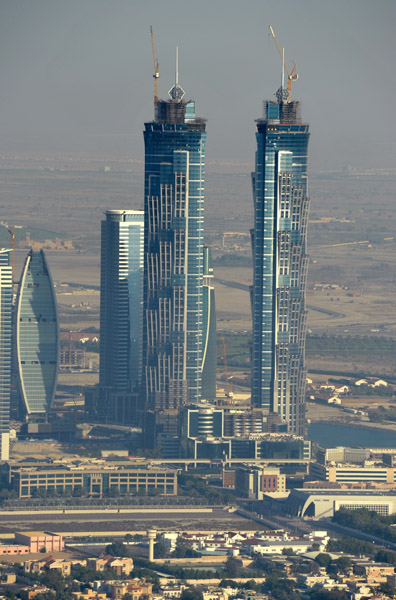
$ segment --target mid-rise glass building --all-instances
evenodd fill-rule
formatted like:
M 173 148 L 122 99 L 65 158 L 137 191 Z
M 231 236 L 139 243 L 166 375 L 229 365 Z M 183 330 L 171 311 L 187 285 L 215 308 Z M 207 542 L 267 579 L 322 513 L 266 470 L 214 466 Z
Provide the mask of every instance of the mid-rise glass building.
M 22 272 L 19 284 L 15 310 L 16 366 L 20 399 L 22 412 L 30 419 L 35 418 L 45 418 L 52 403 L 55 394 L 58 370 L 59 340 L 57 307 L 55 291 L 52 279 L 44 252 L 31 250 L 27 256 Z
M 203 262 L 205 149 L 206 135 L 204 120 L 196 118 L 194 101 L 187 103 L 183 100 L 184 92 L 177 82 L 169 93 L 169 101 L 158 101 L 155 120 L 145 124 L 144 136 L 145 146 L 145 238 L 144 313 L 143 384 L 147 409 L 157 412 L 162 410 L 175 409 L 190 402 L 198 402 L 201 397 L 203 344 L 202 339 L 202 294 L 204 267 Z
M 10 250 L 2 249 L 0 252 L 0 461 L 9 460 L 9 437 L 10 415 L 11 375 L 12 361 L 12 269 L 10 265 Z
M 140 210 L 107 210 L 106 219 L 102 221 L 101 236 L 101 288 L 100 311 L 100 387 L 107 387 L 113 392 L 129 392 L 137 389 L 141 379 L 142 359 L 143 299 L 143 260 L 144 238 L 144 212 Z
M 306 375 L 305 362 L 306 312 L 305 297 L 308 258 L 306 251 L 307 223 L 309 202 L 307 194 L 307 158 L 309 126 L 301 121 L 299 102 L 283 100 L 284 95 L 279 93 L 277 101 L 265 101 L 265 116 L 257 121 L 257 146 L 255 171 L 252 175 L 254 204 L 253 257 L 252 317 L 253 325 L 252 368 L 252 403 L 270 412 L 278 413 L 287 424 L 290 433 L 303 435 L 305 426 L 305 385 Z

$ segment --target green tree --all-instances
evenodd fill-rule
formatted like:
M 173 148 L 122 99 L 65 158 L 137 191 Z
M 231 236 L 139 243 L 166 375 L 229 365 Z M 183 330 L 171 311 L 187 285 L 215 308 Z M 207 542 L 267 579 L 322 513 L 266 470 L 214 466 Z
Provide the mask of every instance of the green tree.
M 349 594 L 341 590 L 319 590 L 321 591 L 316 591 L 311 594 L 310 599 L 311 600 L 349 600 Z
M 180 600 L 203 600 L 203 595 L 201 591 L 197 588 L 193 586 L 193 587 L 188 588 L 183 591 L 180 597 Z
M 287 556 L 294 556 L 296 554 L 294 550 L 291 548 L 286 548 L 286 547 L 282 549 L 282 555 Z
M 331 564 L 332 560 L 330 555 L 326 553 L 320 553 L 316 556 L 315 561 L 318 565 L 327 569 L 330 564 Z
M 396 592 L 395 588 L 389 583 L 388 582 L 384 582 L 379 585 L 378 590 L 379 591 L 384 594 L 388 596 L 393 598 Z
M 154 557 L 157 558 L 164 558 L 166 555 L 166 547 L 164 543 L 160 540 L 154 544 Z
M 375 562 L 382 562 L 390 564 L 396 564 L 396 554 L 393 552 L 386 550 L 380 550 L 375 556 Z
M 375 554 L 375 546 L 373 543 L 346 536 L 340 539 L 330 539 L 327 545 L 327 550 L 330 552 L 343 552 L 357 556 L 358 555 L 371 555 Z
M 119 557 L 129 557 L 130 555 L 129 549 L 126 545 L 119 541 L 116 541 L 111 544 L 107 546 L 106 547 L 106 554 Z
M 229 579 L 222 579 L 219 585 L 219 587 L 226 588 L 228 587 L 233 588 L 238 588 L 239 586 L 239 584 L 233 580 Z
M 60 573 L 55 570 L 49 570 L 49 571 L 40 575 L 40 582 L 51 590 L 53 590 L 58 594 L 65 591 L 67 584 L 64 578 Z
M 261 587 L 262 586 L 253 579 L 251 579 L 244 584 L 244 589 L 258 591 L 256 592 L 260 591 Z M 236 585 L 237 588 L 238 586 L 238 584 L 234 584 Z
M 242 561 L 230 556 L 231 557 L 228 557 L 226 562 L 224 566 L 224 571 L 226 572 L 227 576 L 231 578 L 238 577 L 241 571 L 243 566 Z
M 337 570 L 343 573 L 346 573 L 350 571 L 352 567 L 352 562 L 350 558 L 345 556 L 342 556 L 335 561 L 335 564 L 337 568 Z
M 175 549 L 172 555 L 177 558 L 192 558 L 201 556 L 201 554 L 196 551 L 192 548 L 192 543 L 184 537 L 179 535 L 177 539 Z

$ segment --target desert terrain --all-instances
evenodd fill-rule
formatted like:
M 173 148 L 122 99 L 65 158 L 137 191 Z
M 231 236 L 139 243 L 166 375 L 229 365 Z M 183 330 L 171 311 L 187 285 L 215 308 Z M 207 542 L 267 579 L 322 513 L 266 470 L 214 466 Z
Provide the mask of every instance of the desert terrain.
M 310 257 L 307 300 L 308 310 L 308 336 L 396 338 L 396 241 L 394 236 L 396 216 L 394 197 L 396 173 L 373 171 L 360 172 L 346 170 L 339 173 L 313 173 L 310 179 L 311 204 L 308 251 Z M 100 240 L 100 222 L 107 208 L 143 208 L 143 162 L 86 157 L 30 157 L 2 156 L 0 160 L 0 202 L 3 222 L 16 228 L 17 245 L 15 276 L 17 280 L 28 249 L 18 247 L 29 229 L 32 240 L 56 239 L 71 240 L 74 250 L 47 249 L 46 253 L 56 286 L 62 330 L 67 331 L 99 326 Z M 208 163 L 206 175 L 205 227 L 206 243 L 211 246 L 214 263 L 218 333 L 249 335 L 251 328 L 250 305 L 248 288 L 252 280 L 250 240 L 248 235 L 253 219 L 249 165 Z M 351 371 L 371 371 L 396 375 L 392 356 L 368 352 L 363 348 L 348 358 Z M 345 370 L 345 357 L 334 352 L 328 353 L 324 342 L 322 352 L 306 354 L 309 369 Z M 5 228 L 0 228 L 1 245 L 9 246 L 9 236 Z

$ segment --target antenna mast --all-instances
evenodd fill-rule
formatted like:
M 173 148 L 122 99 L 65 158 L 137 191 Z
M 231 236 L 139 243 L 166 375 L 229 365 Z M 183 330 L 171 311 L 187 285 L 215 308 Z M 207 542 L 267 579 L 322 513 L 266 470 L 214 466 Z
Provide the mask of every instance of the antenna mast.
M 181 102 L 185 94 L 183 88 L 179 84 L 178 79 L 179 81 L 179 48 L 180 47 L 176 46 L 176 55 L 175 78 L 175 85 L 170 89 L 168 93 L 171 99 L 178 102 Z

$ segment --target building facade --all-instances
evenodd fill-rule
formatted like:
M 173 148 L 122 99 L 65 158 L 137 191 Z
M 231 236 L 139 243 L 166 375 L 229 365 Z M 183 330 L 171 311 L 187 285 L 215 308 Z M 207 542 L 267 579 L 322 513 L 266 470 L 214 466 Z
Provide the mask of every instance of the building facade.
M 198 402 L 201 397 L 203 348 L 202 322 L 203 318 L 202 297 L 204 268 L 203 252 L 204 204 L 205 121 L 195 118 L 195 103 L 183 101 L 184 92 L 177 82 L 169 93 L 169 101 L 158 101 L 155 120 L 145 124 L 144 138 L 145 146 L 145 224 L 144 311 L 143 384 L 146 409 L 155 412 L 176 409 L 190 402 Z
M 308 258 L 306 251 L 306 242 L 308 211 L 307 180 L 307 153 L 309 133 L 309 126 L 301 121 L 299 102 L 282 100 L 282 94 L 278 94 L 278 101 L 265 101 L 265 116 L 257 121 L 257 146 L 255 171 L 252 175 L 254 206 L 254 228 L 252 232 L 253 262 L 252 313 L 253 328 L 252 363 L 252 403 L 270 412 L 278 413 L 287 424 L 289 433 L 303 435 L 305 426 L 305 354 L 306 316 L 305 295 Z
M 53 467 L 47 465 L 34 468 L 13 467 L 10 471 L 9 477 L 12 489 L 17 493 L 19 498 L 28 498 L 41 493 L 54 493 L 62 495 L 73 494 L 77 489 L 83 496 L 104 497 L 110 493 L 125 494 L 149 494 L 153 492 L 163 495 L 177 495 L 177 471 L 161 469 L 140 469 L 129 465 L 109 468 L 97 466 L 79 468 Z
M 182 437 L 193 438 L 204 436 L 222 437 L 224 432 L 224 412 L 221 407 L 219 408 L 212 406 L 200 405 L 196 405 L 191 407 L 186 407 L 181 414 Z
M 286 493 L 286 475 L 281 473 L 279 468 L 273 467 L 255 467 L 247 466 L 236 469 L 235 478 L 235 486 L 238 496 L 242 495 L 251 499 L 262 500 L 266 493 Z
M 365 483 L 378 482 L 385 484 L 395 484 L 395 469 L 392 467 L 387 467 L 380 464 L 376 464 L 371 461 L 367 461 L 360 465 L 352 465 L 347 463 L 323 465 L 316 463 L 310 464 L 310 474 L 315 477 L 321 480 L 328 481 L 332 483 L 356 483 L 361 484 Z
M 396 513 L 396 494 L 393 492 L 379 492 L 375 490 L 360 490 L 350 489 L 346 490 L 332 489 L 313 490 L 311 489 L 293 488 L 284 506 L 284 511 L 287 515 L 296 516 L 303 518 L 307 517 L 317 519 L 332 518 L 335 512 L 343 508 L 349 511 L 363 509 L 374 511 L 383 516 L 387 516 Z
M 129 405 L 133 402 L 131 394 L 136 392 L 141 379 L 142 365 L 143 295 L 144 212 L 139 210 L 108 210 L 101 226 L 101 282 L 100 315 L 100 346 L 99 413 L 110 420 L 129 422 L 134 419 Z M 120 405 L 119 396 L 123 399 Z
M 10 250 L 1 249 L 0 252 L 0 460 L 8 460 L 9 454 L 10 405 L 11 385 L 12 353 L 12 271 L 10 264 Z
M 26 258 L 19 283 L 15 313 L 16 361 L 16 367 L 21 409 L 28 418 L 45 418 L 54 398 L 56 387 L 58 370 L 59 340 L 57 307 L 55 291 L 52 279 L 44 252 L 31 250 Z
M 202 397 L 207 400 L 214 400 L 216 397 L 216 377 L 217 355 L 216 319 L 215 296 L 215 291 L 212 282 L 214 276 L 210 250 L 210 247 L 204 247 L 203 266 L 203 293 L 202 340 L 202 385 L 201 389 Z
M 274 436 L 270 434 L 252 434 L 244 436 L 238 436 L 229 438 L 223 437 L 215 437 L 210 435 L 187 438 L 187 457 L 192 458 L 221 459 L 225 458 L 230 459 L 253 459 L 257 460 L 266 459 L 286 461 L 290 459 L 294 461 L 301 461 L 301 463 L 308 463 L 311 455 L 311 442 L 306 440 L 301 437 L 290 435 Z

